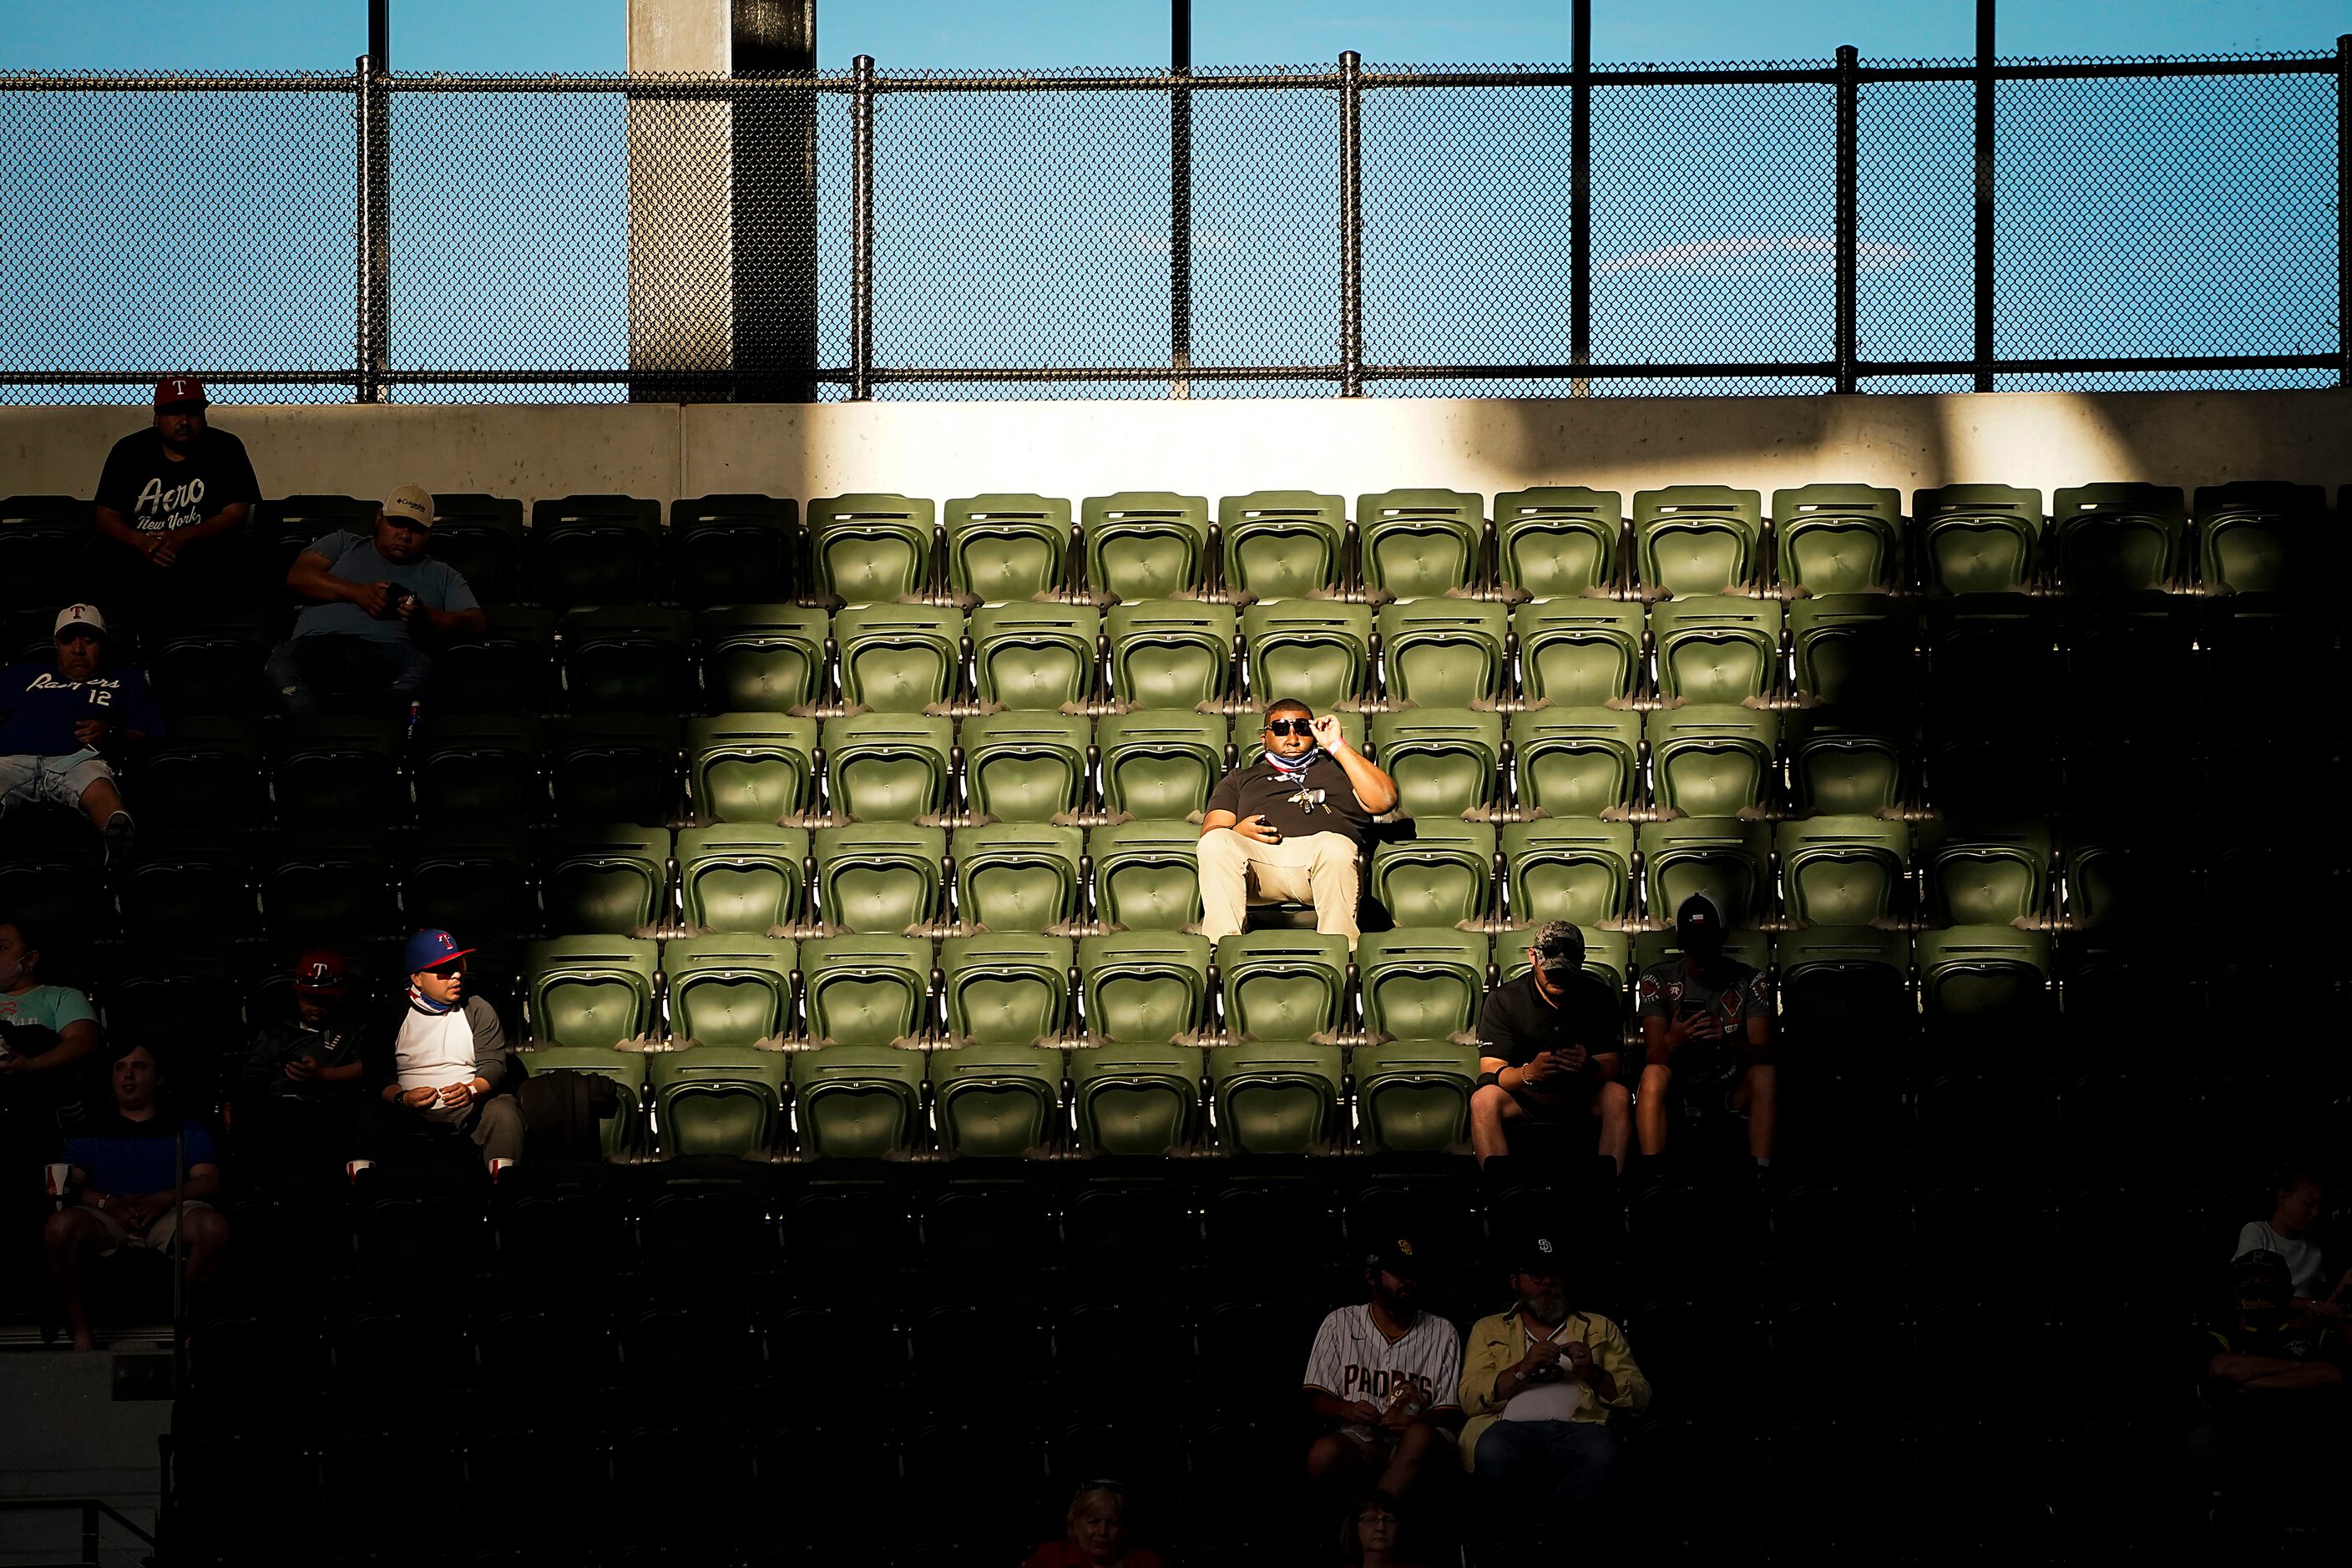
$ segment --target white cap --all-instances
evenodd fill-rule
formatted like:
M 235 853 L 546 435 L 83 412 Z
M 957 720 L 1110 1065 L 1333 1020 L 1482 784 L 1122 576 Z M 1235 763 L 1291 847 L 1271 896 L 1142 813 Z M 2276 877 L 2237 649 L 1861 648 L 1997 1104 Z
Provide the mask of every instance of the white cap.
M 62 634 L 70 626 L 80 625 L 101 636 L 106 635 L 108 628 L 101 614 L 96 606 L 86 604 L 72 604 L 58 611 L 53 628 L 53 637 Z

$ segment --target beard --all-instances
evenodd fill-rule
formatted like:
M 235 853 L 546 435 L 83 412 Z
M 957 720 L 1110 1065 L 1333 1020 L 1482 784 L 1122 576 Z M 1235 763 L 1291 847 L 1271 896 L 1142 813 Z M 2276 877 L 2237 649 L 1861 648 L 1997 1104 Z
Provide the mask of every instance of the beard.
M 1564 1296 L 1549 1293 L 1542 1293 L 1523 1299 L 1521 1305 L 1524 1315 L 1549 1327 L 1556 1327 L 1564 1321 L 1567 1313 Z

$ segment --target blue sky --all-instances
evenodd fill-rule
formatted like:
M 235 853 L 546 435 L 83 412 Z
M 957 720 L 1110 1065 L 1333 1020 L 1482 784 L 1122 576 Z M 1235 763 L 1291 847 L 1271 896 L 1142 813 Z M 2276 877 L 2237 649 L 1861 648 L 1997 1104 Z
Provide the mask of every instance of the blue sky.
M 69 5 L 0 0 L 0 68 L 343 69 L 365 46 L 365 0 L 101 0 Z M 1202 63 L 1288 63 L 1327 59 L 1351 47 L 1374 62 L 1554 62 L 1569 56 L 1567 5 L 1550 0 L 1195 0 L 1195 58 Z M 819 0 L 821 63 L 839 67 L 862 51 L 890 66 L 1001 68 L 1146 64 L 1165 58 L 1166 11 L 1146 0 L 1065 0 L 1046 5 L 982 6 L 963 0 Z M 1929 57 L 1961 55 L 1973 48 L 1973 0 L 1921 0 L 1899 7 L 1876 0 L 1792 0 L 1772 6 L 1744 0 L 1595 0 L 1595 51 L 1603 61 L 1705 61 L 1819 57 L 1850 42 L 1868 55 Z M 2012 0 L 2002 14 L 2002 54 L 2190 53 L 2319 48 L 2352 27 L 2352 0 Z M 625 66 L 624 0 L 394 0 L 394 58 L 403 70 L 610 70 Z

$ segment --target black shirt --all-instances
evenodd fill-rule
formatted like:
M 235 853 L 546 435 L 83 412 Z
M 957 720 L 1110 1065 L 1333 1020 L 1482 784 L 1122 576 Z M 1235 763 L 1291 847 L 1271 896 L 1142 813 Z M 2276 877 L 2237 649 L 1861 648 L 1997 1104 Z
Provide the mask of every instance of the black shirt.
M 1571 978 L 1559 1005 L 1555 1006 L 1539 994 L 1531 970 L 1496 987 L 1486 998 L 1478 1026 L 1481 1054 L 1504 1060 L 1509 1066 L 1525 1066 L 1541 1053 L 1580 1046 L 1592 1056 L 1620 1053 L 1623 1044 L 1618 1001 L 1602 982 L 1582 971 Z
M 1670 1065 L 1684 1084 L 1727 1082 L 1737 1078 L 1744 1064 L 1735 1042 L 1747 1038 L 1747 1019 L 1772 1017 L 1771 1003 L 1761 972 L 1727 956 L 1717 957 L 1705 981 L 1691 973 L 1686 957 L 1662 961 L 1645 970 L 1637 984 L 1636 1021 L 1655 1016 L 1671 1024 L 1678 1018 L 1709 1016 L 1724 1027 L 1724 1038 L 1690 1040 L 1675 1053 Z
M 1318 752 L 1306 769 L 1303 784 L 1286 781 L 1267 761 L 1228 773 L 1211 794 L 1206 810 L 1232 812 L 1238 820 L 1259 815 L 1286 838 L 1325 832 L 1341 834 L 1360 848 L 1370 831 L 1373 816 L 1361 805 L 1344 769 L 1327 753 Z M 1302 791 L 1310 796 L 1320 791 L 1320 801 L 1297 799 Z
M 99 483 L 95 504 L 121 514 L 141 532 L 172 531 L 192 527 L 236 502 L 253 503 L 260 500 L 257 479 L 239 438 L 211 427 L 204 431 L 183 461 L 174 462 L 165 456 L 160 433 L 152 427 L 125 436 L 110 449 Z

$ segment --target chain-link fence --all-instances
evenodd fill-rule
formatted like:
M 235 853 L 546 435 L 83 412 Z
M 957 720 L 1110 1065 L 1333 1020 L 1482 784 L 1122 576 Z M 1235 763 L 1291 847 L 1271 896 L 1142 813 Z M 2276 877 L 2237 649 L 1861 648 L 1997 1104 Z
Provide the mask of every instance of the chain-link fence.
M 198 370 L 232 399 L 374 401 L 1622 394 L 2340 384 L 2352 377 L 2352 37 L 2326 54 L 2196 59 L 1865 63 L 1853 56 L 1760 66 L 1476 69 L 1364 67 L 975 75 L 853 71 L 745 79 L 331 75 L 251 77 L 0 76 L 0 402 L 113 401 L 161 373 Z

